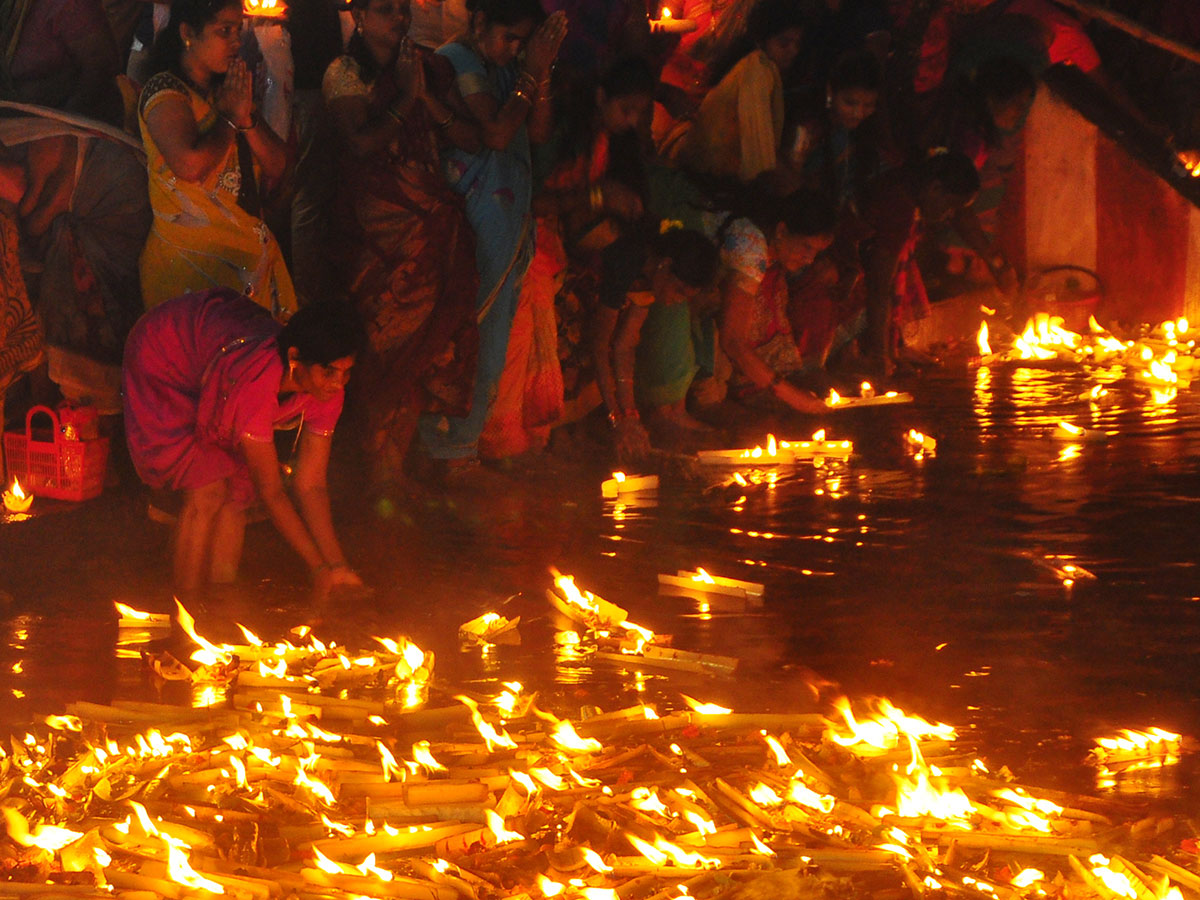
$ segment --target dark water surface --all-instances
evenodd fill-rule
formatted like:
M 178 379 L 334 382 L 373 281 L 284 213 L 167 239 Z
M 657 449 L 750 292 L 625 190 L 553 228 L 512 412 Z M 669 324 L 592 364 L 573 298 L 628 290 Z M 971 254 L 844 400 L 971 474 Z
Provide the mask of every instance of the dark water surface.
M 674 709 L 682 691 L 744 710 L 824 710 L 839 690 L 854 698 L 883 694 L 908 711 L 950 723 L 995 766 L 1004 763 L 1031 780 L 1084 790 L 1092 783 L 1083 760 L 1095 737 L 1155 725 L 1190 735 L 1200 734 L 1200 582 L 1196 567 L 1200 522 L 1200 392 L 1155 404 L 1143 388 L 1116 382 L 1098 406 L 1079 398 L 1097 381 L 1075 372 L 997 368 L 943 373 L 914 385 L 915 404 L 838 413 L 779 433 L 798 439 L 820 424 L 856 443 L 851 460 L 779 470 L 777 481 L 740 490 L 716 488 L 731 469 L 665 477 L 658 496 L 601 502 L 598 470 L 551 463 L 540 474 L 513 477 L 481 495 L 396 509 L 390 517 L 348 511 L 343 528 L 350 553 L 379 592 L 372 602 L 309 605 L 289 554 L 266 525 L 251 531 L 243 587 L 195 611 L 201 632 L 216 640 L 239 641 L 235 620 L 272 642 L 297 623 L 315 623 L 320 638 L 366 647 L 372 634 L 406 635 L 436 653 L 439 684 L 487 692 L 491 683 L 518 679 L 562 714 L 647 700 Z M 124 697 L 189 702 L 185 689 L 150 685 L 137 659 L 118 659 L 112 600 L 166 611 L 165 530 L 144 521 L 144 499 L 125 489 L 78 509 L 48 504 L 31 521 L 0 523 L 0 588 L 13 596 L 0 617 L 0 721 L 14 725 L 73 700 Z M 555 645 L 555 625 L 543 597 L 551 564 L 575 575 L 580 585 L 630 609 L 631 620 L 674 635 L 676 647 L 740 657 L 740 672 L 728 680 L 637 671 L 576 658 Z M 658 596 L 656 574 L 694 566 L 767 585 L 762 609 L 723 613 L 693 600 Z M 455 637 L 458 624 L 491 608 L 522 617 L 520 646 L 461 651 Z M 1184 767 L 1120 789 L 1174 796 L 1197 779 Z M 1060 418 L 1109 434 L 1106 441 L 1069 444 L 1049 436 Z M 913 426 L 938 437 L 937 457 L 914 459 L 901 438 Z M 1080 565 L 1097 577 L 1064 584 L 1063 565 Z

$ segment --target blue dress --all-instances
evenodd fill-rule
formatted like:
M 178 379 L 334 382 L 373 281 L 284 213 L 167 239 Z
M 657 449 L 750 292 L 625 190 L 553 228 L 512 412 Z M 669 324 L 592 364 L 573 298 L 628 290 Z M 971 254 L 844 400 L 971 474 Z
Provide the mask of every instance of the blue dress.
M 479 316 L 479 358 L 470 412 L 465 417 L 423 416 L 420 427 L 421 440 L 432 458 L 449 459 L 473 457 L 502 373 L 521 284 L 532 255 L 535 231 L 531 215 L 532 169 L 529 136 L 523 125 L 504 150 L 485 149 L 473 154 L 452 147 L 441 156 L 444 172 L 453 189 L 464 197 L 467 217 L 476 234 L 476 258 L 480 279 L 477 309 Z M 461 96 L 488 92 L 503 106 L 515 87 L 518 72 L 514 63 L 502 69 L 485 63 L 470 47 L 454 41 L 436 51 L 451 62 Z

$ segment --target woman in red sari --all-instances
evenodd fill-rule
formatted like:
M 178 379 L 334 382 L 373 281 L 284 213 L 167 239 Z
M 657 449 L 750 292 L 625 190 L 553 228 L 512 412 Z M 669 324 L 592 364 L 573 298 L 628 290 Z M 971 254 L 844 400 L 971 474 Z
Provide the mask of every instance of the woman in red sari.
M 421 412 L 464 415 L 470 404 L 478 342 L 475 307 L 478 284 L 473 233 L 464 215 L 462 200 L 447 184 L 438 164 L 439 141 L 472 151 L 481 147 L 477 129 L 467 117 L 460 118 L 450 90 L 434 91 L 436 58 L 414 49 L 406 37 L 411 21 L 410 0 L 355 0 L 351 8 L 357 27 L 346 54 L 330 64 L 323 81 L 324 98 L 345 152 L 335 213 L 336 251 L 344 288 L 366 322 L 371 349 L 360 365 L 360 391 L 368 418 L 367 448 L 373 458 L 376 489 L 401 481 L 401 467 Z

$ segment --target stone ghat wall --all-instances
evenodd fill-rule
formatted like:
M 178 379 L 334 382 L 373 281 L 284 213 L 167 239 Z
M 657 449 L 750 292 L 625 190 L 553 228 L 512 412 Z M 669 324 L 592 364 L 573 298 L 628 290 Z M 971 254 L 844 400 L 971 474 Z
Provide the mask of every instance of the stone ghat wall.
M 1012 259 L 1030 272 L 1061 265 L 1078 265 L 1098 273 L 1106 292 L 1097 316 L 1104 322 L 1155 322 L 1183 315 L 1200 322 L 1200 210 L 1194 202 L 1200 179 L 1190 182 L 1171 172 L 1169 156 L 1114 115 L 1090 106 L 1077 91 L 1057 85 L 1040 89 L 1027 123 L 1024 155 L 1016 167 L 1001 220 L 1002 240 Z

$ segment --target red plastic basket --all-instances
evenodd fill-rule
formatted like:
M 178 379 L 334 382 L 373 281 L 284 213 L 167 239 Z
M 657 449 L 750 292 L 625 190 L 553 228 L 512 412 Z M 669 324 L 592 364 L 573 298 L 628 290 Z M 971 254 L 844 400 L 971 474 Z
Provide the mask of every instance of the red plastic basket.
M 92 499 L 103 491 L 110 442 L 104 437 L 87 440 L 67 440 L 62 436 L 58 415 L 47 406 L 35 406 L 27 413 L 25 433 L 9 432 L 4 434 L 4 452 L 9 475 L 16 477 L 27 492 L 37 496 L 72 501 Z M 52 428 L 49 441 L 34 437 L 33 420 L 38 413 L 50 417 Z

